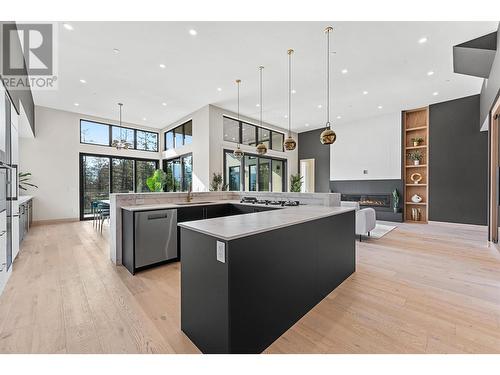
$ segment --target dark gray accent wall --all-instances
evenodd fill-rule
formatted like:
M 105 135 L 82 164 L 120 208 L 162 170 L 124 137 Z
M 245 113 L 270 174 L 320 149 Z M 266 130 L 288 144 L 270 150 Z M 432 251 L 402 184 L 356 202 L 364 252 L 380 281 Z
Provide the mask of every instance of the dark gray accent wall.
M 329 192 L 330 170 L 330 146 L 324 145 L 320 143 L 320 135 L 324 128 L 319 129 L 301 133 L 298 136 L 298 149 L 299 169 L 300 167 L 300 159 L 315 159 L 315 192 Z
M 497 32 L 497 44 L 496 55 L 493 63 L 491 69 L 490 74 L 488 80 L 484 81 L 481 91 L 480 102 L 480 115 L 479 126 L 481 126 L 487 118 L 490 110 L 493 105 L 495 100 L 500 92 L 500 26 Z
M 487 221 L 488 163 L 488 139 L 487 132 L 478 131 L 479 125 L 480 95 L 472 96 L 430 105 L 429 110 L 429 220 L 438 221 L 486 225 Z
M 21 90 L 10 90 L 6 87 L 7 92 L 10 97 L 12 102 L 18 113 L 20 113 L 20 103 L 22 103 L 24 109 L 34 135 L 35 133 L 35 107 L 31 89 L 29 88 Z M 0 25 L 0 50 L 3 51 L 2 47 L 2 42 L 3 38 L 2 33 L 4 24 L 15 24 L 11 21 L 6 22 L 1 20 Z M 21 46 L 19 40 L 17 40 L 19 52 L 22 56 Z M 27 75 L 27 71 L 24 67 L 24 74 Z M 2 78 L 0 74 L 0 79 Z

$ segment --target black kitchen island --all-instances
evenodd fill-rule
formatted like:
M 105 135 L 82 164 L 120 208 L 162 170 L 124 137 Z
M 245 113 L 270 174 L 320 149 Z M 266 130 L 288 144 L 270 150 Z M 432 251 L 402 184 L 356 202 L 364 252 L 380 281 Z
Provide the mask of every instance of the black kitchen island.
M 355 271 L 355 257 L 354 210 L 345 208 L 317 206 L 302 206 L 257 213 L 181 223 L 181 328 L 203 353 L 260 353 L 294 324 Z

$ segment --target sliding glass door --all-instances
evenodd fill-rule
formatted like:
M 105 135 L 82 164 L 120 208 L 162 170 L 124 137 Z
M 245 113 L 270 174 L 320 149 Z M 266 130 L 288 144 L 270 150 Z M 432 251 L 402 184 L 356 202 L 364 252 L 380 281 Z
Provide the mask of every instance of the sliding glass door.
M 109 199 L 110 185 L 110 158 L 106 157 L 86 155 L 81 155 L 81 189 L 80 193 L 81 201 L 81 205 L 80 209 L 82 217 L 90 216 L 92 212 L 91 208 L 92 202 L 100 200 L 105 200 Z
M 268 157 L 263 157 L 255 155 L 245 154 L 244 158 L 240 161 L 233 157 L 233 151 L 224 150 L 224 183 L 230 191 L 256 191 L 281 192 L 286 191 L 286 160 Z
M 147 178 L 151 176 L 158 167 L 158 160 L 134 159 L 130 158 L 101 155 L 87 154 L 80 154 L 80 220 L 92 217 L 92 202 L 103 200 L 109 200 L 109 193 L 149 192 L 146 182 Z

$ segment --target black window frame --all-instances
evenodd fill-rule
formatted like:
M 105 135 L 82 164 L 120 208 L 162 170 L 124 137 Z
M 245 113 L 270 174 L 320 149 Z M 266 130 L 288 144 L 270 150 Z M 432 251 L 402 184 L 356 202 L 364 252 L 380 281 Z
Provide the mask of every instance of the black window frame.
M 83 192 L 84 186 L 83 165 L 83 161 L 85 156 L 106 158 L 109 160 L 109 194 L 113 194 L 112 187 L 112 159 L 125 159 L 134 161 L 133 165 L 134 173 L 133 185 L 134 189 L 133 189 L 137 194 L 137 174 L 136 161 L 155 162 L 156 166 L 155 170 L 159 168 L 159 159 L 152 159 L 131 157 L 115 155 L 81 152 L 79 154 L 79 200 L 80 204 L 79 211 L 80 221 L 89 220 L 93 218 L 89 217 L 84 217 L 84 199 Z
M 96 146 L 107 147 L 113 147 L 112 144 L 113 140 L 112 131 L 113 127 L 118 128 L 130 130 L 134 131 L 133 150 L 137 151 L 152 152 L 159 152 L 159 144 L 160 140 L 158 132 L 142 129 L 123 126 L 115 125 L 117 124 L 112 124 L 91 120 L 84 118 L 80 118 L 80 144 L 84 144 Z M 104 125 L 108 127 L 108 145 L 85 142 L 82 141 L 82 121 L 90 123 L 96 123 L 94 124 Z M 137 133 L 138 131 L 146 133 L 155 134 L 157 139 L 156 146 L 156 150 L 146 150 L 137 148 Z
M 256 154 L 250 153 L 245 152 L 245 156 L 257 157 L 257 175 L 256 186 L 259 187 L 259 169 L 260 159 L 267 159 L 271 161 L 271 167 L 270 171 L 272 171 L 272 160 L 275 160 L 283 162 L 282 192 L 287 192 L 288 182 L 288 162 L 287 158 L 272 157 L 268 155 L 264 156 Z M 227 164 L 226 153 L 234 153 L 234 150 L 228 149 L 223 149 L 223 184 L 224 186 L 228 185 L 227 177 L 226 174 Z M 239 192 L 244 192 L 245 180 L 245 158 L 243 157 L 240 162 L 240 188 Z M 272 183 L 272 178 L 270 177 L 269 191 L 268 192 L 272 193 L 273 184 Z M 257 189 L 256 192 L 260 192 Z
M 238 141 L 225 140 L 223 136 L 223 141 L 245 145 L 242 141 L 243 141 L 243 124 L 249 125 L 255 127 L 255 138 L 257 146 L 260 142 L 259 135 L 259 129 L 261 129 L 269 131 L 269 145 L 268 149 L 273 151 L 280 152 L 284 152 L 284 147 L 281 142 L 280 150 L 273 149 L 273 142 L 272 137 L 273 133 L 277 133 L 282 135 L 284 141 L 285 137 L 285 133 L 261 126 L 245 121 L 237 119 L 227 115 L 223 115 L 223 119 L 226 118 L 237 122 L 239 127 L 239 132 L 238 130 L 239 137 Z
M 185 177 L 184 175 L 185 171 L 184 164 L 184 159 L 188 157 L 191 157 L 191 167 L 193 171 L 193 155 L 190 151 L 189 153 L 182 154 L 174 157 L 162 159 L 162 169 L 166 174 L 165 166 L 167 162 L 176 160 L 180 160 L 181 170 L 182 175 L 180 184 L 181 188 L 179 191 L 173 190 L 172 191 L 164 190 L 166 192 L 185 192 L 188 190 L 182 190 L 182 185 L 183 187 Z M 166 189 L 167 185 L 165 185 Z
M 165 151 L 178 148 L 186 145 L 185 141 L 186 141 L 185 125 L 191 123 L 191 140 L 193 137 L 193 126 L 192 119 L 186 121 L 179 125 L 172 128 L 167 131 L 165 131 L 163 136 L 164 140 L 164 151 Z M 166 140 L 167 136 L 167 133 L 172 133 L 173 135 L 173 148 L 167 148 L 167 144 Z M 176 141 L 175 134 L 181 134 L 179 133 L 181 132 L 177 133 L 178 128 L 182 128 L 182 144 L 177 146 Z M 192 139 L 191 141 L 190 145 L 191 143 L 192 145 Z

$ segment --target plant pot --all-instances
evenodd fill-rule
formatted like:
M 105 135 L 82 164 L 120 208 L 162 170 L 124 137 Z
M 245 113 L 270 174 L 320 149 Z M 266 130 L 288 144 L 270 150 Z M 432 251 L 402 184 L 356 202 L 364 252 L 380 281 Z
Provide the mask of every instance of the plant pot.
M 418 160 L 414 160 L 414 165 L 416 165 L 416 166 L 420 164 L 420 161 Z
M 415 147 L 419 146 L 419 142 L 413 142 L 413 146 Z
M 398 212 L 398 208 L 397 207 L 393 207 L 393 212 L 396 213 Z

